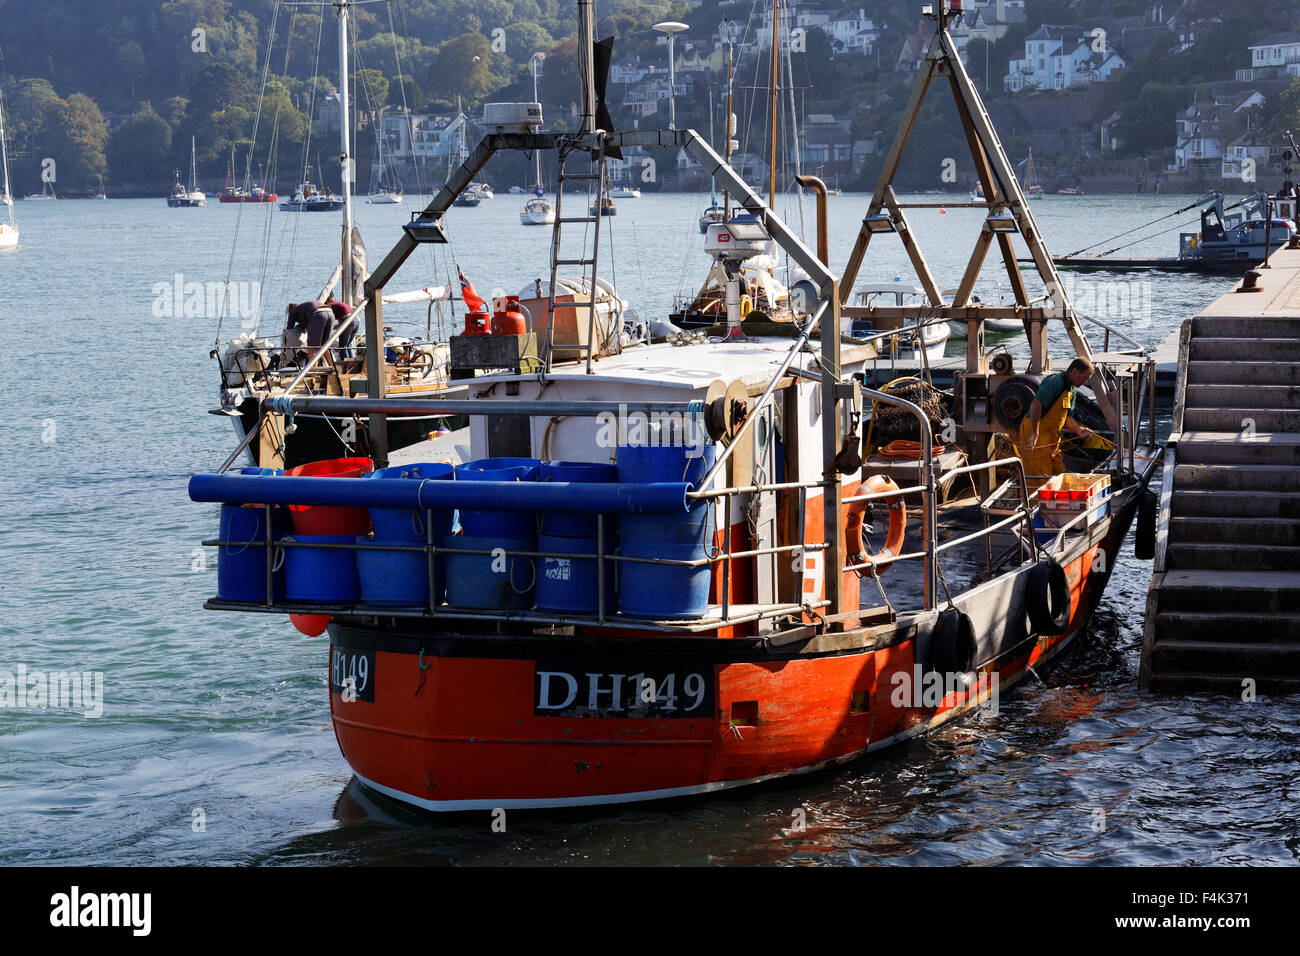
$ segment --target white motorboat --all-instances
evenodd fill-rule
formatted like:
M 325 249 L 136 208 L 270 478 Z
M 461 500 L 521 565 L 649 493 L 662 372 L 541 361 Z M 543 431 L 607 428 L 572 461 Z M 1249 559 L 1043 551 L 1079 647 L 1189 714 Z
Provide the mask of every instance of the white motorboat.
M 609 195 L 614 198 L 641 198 L 641 191 L 629 184 L 616 184 L 609 190 Z
M 855 290 L 852 302 L 854 306 L 869 308 L 880 305 L 916 308 L 916 318 L 904 322 L 901 329 L 880 328 L 870 317 L 854 317 L 843 320 L 843 332 L 851 337 L 875 341 L 880 354 L 891 354 L 897 358 L 918 360 L 922 349 L 929 360 L 942 360 L 951 331 L 945 320 L 927 321 L 929 302 L 922 287 L 894 282 L 860 284 Z M 918 350 L 918 332 L 921 346 Z

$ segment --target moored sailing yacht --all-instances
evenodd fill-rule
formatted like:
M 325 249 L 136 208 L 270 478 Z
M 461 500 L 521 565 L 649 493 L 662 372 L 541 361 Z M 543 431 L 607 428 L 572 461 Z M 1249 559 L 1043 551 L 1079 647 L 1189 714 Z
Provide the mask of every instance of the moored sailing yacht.
M 0 100 L 0 166 L 3 170 L 3 191 L 0 195 L 0 204 L 5 207 L 6 222 L 0 222 L 0 249 L 10 249 L 17 246 L 19 239 L 19 228 L 13 214 L 14 201 L 12 196 L 7 157 L 7 146 L 4 128 L 3 103 Z
M 167 199 L 168 206 L 174 208 L 184 208 L 206 206 L 206 198 L 203 192 L 196 187 L 196 163 L 195 140 L 192 136 L 191 151 L 191 174 L 188 188 L 182 183 L 179 169 L 174 172 L 175 181 L 171 193 Z
M 831 274 L 824 242 L 815 255 L 693 129 L 597 133 L 593 96 L 585 93 L 580 134 L 549 134 L 549 148 L 681 147 L 709 170 L 754 220 L 734 238 L 757 248 L 768 235 L 808 274 L 796 291 L 802 321 L 787 336 L 640 346 L 563 361 L 546 348 L 539 369 L 478 377 L 474 400 L 289 396 L 265 403 L 265 413 L 346 412 L 372 416 L 376 461 L 348 465 L 356 473 L 394 464 L 366 478 L 212 474 L 191 479 L 191 498 L 234 506 L 226 510 L 217 610 L 288 613 L 309 633 L 330 632 L 329 707 L 340 749 L 362 785 L 415 807 L 443 811 L 606 804 L 711 792 L 835 765 L 907 741 L 973 711 L 1061 656 L 1095 611 L 1152 470 L 1138 427 L 1150 362 L 1141 352 L 1095 356 L 1093 385 L 1118 449 L 1087 474 L 1043 477 L 1045 493 L 1032 493 L 1021 458 L 987 459 L 988 444 L 1049 369 L 1046 326 L 1061 322 L 1082 360 L 1092 354 L 1081 324 L 1061 286 L 1007 158 L 946 28 L 959 11 L 935 0 L 935 34 L 844 275 Z M 1015 312 L 1032 330 L 1026 367 L 993 372 L 979 347 L 969 349 L 949 407 L 864 388 L 853 375 L 875 359 L 874 348 L 841 343 L 838 325 L 872 235 L 908 227 L 890 186 L 928 84 L 948 79 L 992 210 L 974 265 L 996 239 L 1015 291 Z M 470 414 L 470 457 L 462 466 L 390 462 L 382 440 L 384 416 L 416 411 Z M 381 322 L 382 289 L 422 241 L 446 241 L 444 212 L 494 150 L 513 146 L 488 138 L 405 233 L 366 286 L 372 323 Z M 882 459 L 858 437 L 870 404 L 915 425 L 915 458 Z M 968 303 L 972 278 L 946 303 L 920 255 L 916 264 L 935 319 L 964 318 L 977 333 L 991 310 Z M 1008 235 L 1014 230 L 1028 243 L 1051 300 L 1029 302 Z M 592 4 L 580 3 L 580 43 L 590 92 Z M 944 481 L 957 490 L 977 484 L 978 497 L 939 498 Z M 280 537 L 277 510 L 288 505 L 295 532 Z M 888 527 L 883 545 L 871 539 L 872 510 Z M 368 350 L 371 374 L 383 375 L 384 349 Z M 729 325 L 739 290 L 728 290 Z
M 532 197 L 526 201 L 520 213 L 521 225 L 552 225 L 555 220 L 554 204 L 545 198 L 545 191 L 542 183 L 540 150 L 534 155 L 535 177 Z M 538 105 L 538 113 L 539 119 L 541 114 L 538 92 L 538 64 L 545 54 L 537 53 L 529 60 L 532 73 L 534 96 L 532 102 Z
M 1033 160 L 1032 149 L 1030 149 L 1025 163 L 1024 192 L 1027 198 L 1034 199 L 1042 199 L 1045 194 L 1044 188 L 1037 182 Z

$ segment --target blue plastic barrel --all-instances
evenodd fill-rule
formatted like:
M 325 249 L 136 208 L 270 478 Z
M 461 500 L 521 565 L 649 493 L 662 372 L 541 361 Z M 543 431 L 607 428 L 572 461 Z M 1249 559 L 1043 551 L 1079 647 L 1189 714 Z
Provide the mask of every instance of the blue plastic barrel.
M 266 602 L 266 563 L 267 519 L 265 506 L 246 507 L 234 505 L 222 505 L 220 511 L 219 539 L 231 543 L 219 546 L 217 599 L 229 601 Z M 270 539 L 275 541 L 282 537 L 287 526 L 287 515 L 282 507 L 272 508 Z M 272 573 L 273 600 L 284 597 L 284 573 L 282 567 Z
M 620 445 L 617 449 L 617 479 L 622 483 L 659 482 L 685 482 L 699 485 L 716 459 L 716 446 L 706 440 L 699 446 L 686 446 L 679 444 Z M 666 440 L 672 436 L 665 433 L 660 436 Z
M 608 463 L 553 461 L 544 463 L 540 466 L 540 481 L 545 482 L 595 483 L 612 483 L 618 480 L 617 466 Z M 591 537 L 597 534 L 597 515 L 557 511 L 548 511 L 541 514 L 540 533 L 544 535 L 578 537 Z M 611 534 L 614 528 L 613 515 L 606 522 L 607 532 Z
M 372 527 L 378 540 L 389 543 L 412 541 L 424 542 L 426 538 L 425 522 L 426 512 L 420 509 L 382 508 L 370 507 L 369 511 Z M 363 476 L 363 480 L 374 478 L 395 478 L 421 481 L 426 480 L 451 480 L 454 475 L 454 467 L 447 463 L 417 463 L 381 469 Z M 451 532 L 455 516 L 454 509 L 434 510 L 434 541 Z
M 578 558 L 569 555 L 596 555 L 598 542 L 595 537 L 567 537 L 539 535 L 536 551 L 557 555 L 538 558 L 538 571 L 536 585 L 536 604 L 539 609 L 561 612 L 597 613 L 599 605 L 597 558 Z M 607 559 L 605 577 L 606 610 L 612 613 L 616 607 L 614 561 Z M 607 541 L 606 554 L 614 555 L 613 543 Z
M 524 609 L 532 606 L 535 581 L 535 559 L 527 556 L 480 554 L 449 554 L 445 555 L 448 605 L 455 607 L 493 610 Z M 443 542 L 447 548 L 490 551 L 503 548 L 507 552 L 536 550 L 536 537 L 511 538 L 458 535 Z
M 290 600 L 324 604 L 353 603 L 360 598 L 360 588 L 354 551 L 347 549 L 320 549 L 301 547 L 284 548 L 284 565 L 286 584 L 286 597 Z M 310 544 L 355 544 L 356 534 L 311 536 L 295 534 L 285 536 L 284 541 L 295 541 Z
M 626 616 L 666 620 L 699 618 L 707 612 L 712 567 L 706 564 L 695 567 L 619 561 L 619 608 Z M 703 545 L 624 540 L 620 545 L 621 554 L 627 557 L 678 560 L 697 560 L 707 556 Z
M 217 598 L 221 600 L 266 602 L 265 566 L 266 556 L 265 508 L 222 504 L 219 522 L 219 540 L 235 542 L 228 546 L 220 546 L 218 553 L 218 585 Z M 284 508 L 272 508 L 271 541 L 278 540 L 288 527 L 288 517 Z M 282 568 L 277 568 L 272 575 L 273 600 L 278 600 L 284 596 L 284 576 Z M 284 475 L 282 469 L 259 467 L 245 467 L 240 470 L 241 475 L 264 476 Z
M 460 526 L 466 535 L 478 537 L 497 536 L 509 538 L 529 537 L 536 534 L 536 515 L 532 512 L 507 510 L 488 510 L 460 509 Z M 455 480 L 497 481 L 537 481 L 542 463 L 537 459 L 520 458 L 492 458 L 468 462 L 455 468 Z
M 357 552 L 356 562 L 362 598 L 365 604 L 388 606 L 427 606 L 429 593 L 428 568 L 425 554 L 421 553 L 363 548 Z M 445 595 L 446 586 L 445 559 L 435 556 L 435 574 L 438 593 L 436 603 L 441 603 Z M 413 544 L 408 541 L 381 541 L 370 535 L 356 537 L 356 544 Z

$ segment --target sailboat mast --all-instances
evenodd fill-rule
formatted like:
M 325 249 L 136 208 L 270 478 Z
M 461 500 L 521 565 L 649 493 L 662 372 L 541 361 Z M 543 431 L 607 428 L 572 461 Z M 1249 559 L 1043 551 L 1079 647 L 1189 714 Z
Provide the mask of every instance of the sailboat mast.
M 789 105 L 791 122 L 792 140 L 794 144 L 794 178 L 797 193 L 801 240 L 806 234 L 804 210 L 804 189 L 799 183 L 802 176 L 801 157 L 804 145 L 795 100 L 790 45 L 787 41 L 785 57 L 786 74 L 788 83 Z M 793 11 L 787 10 L 787 16 Z
M 531 59 L 530 65 L 532 70 L 533 86 L 533 103 L 540 103 L 538 96 L 538 64 L 541 53 L 535 53 Z M 540 159 L 541 151 L 534 149 L 536 174 L 535 175 L 535 189 L 541 189 L 541 178 Z
M 8 207 L 8 216 L 11 226 L 13 222 L 13 202 L 9 178 L 9 173 L 7 161 L 7 150 L 3 118 L 3 103 L 0 99 L 0 163 L 3 167 L 4 173 L 4 189 L 2 202 Z
M 730 165 L 733 136 L 732 120 L 733 116 L 733 51 L 732 28 L 729 20 L 723 20 L 723 26 L 727 43 L 727 108 L 725 154 L 726 162 Z M 729 218 L 729 190 L 724 188 L 724 221 Z
M 350 174 L 352 166 L 352 158 L 350 152 L 350 105 L 348 79 L 348 10 L 351 0 L 334 0 L 337 8 L 339 45 L 340 140 L 341 152 L 340 156 L 344 205 L 343 239 L 342 246 L 342 300 L 349 305 L 355 305 L 351 266 L 352 252 L 352 211 Z
M 775 209 L 776 175 L 777 108 L 778 104 L 779 38 L 779 20 L 780 0 L 773 0 L 771 51 L 771 77 L 769 102 L 770 134 L 769 165 L 769 208 Z

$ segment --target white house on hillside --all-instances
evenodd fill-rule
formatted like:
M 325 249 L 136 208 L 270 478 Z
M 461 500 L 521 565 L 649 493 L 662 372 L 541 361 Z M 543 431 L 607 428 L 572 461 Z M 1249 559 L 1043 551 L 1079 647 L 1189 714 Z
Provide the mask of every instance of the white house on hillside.
M 1008 74 L 1004 80 L 1004 91 L 1015 92 L 1025 89 L 1062 90 L 1108 80 L 1115 71 L 1126 67 L 1126 62 L 1114 47 L 1096 38 L 1091 28 L 1075 26 L 1043 25 L 1025 38 L 1025 57 L 1011 60 Z

